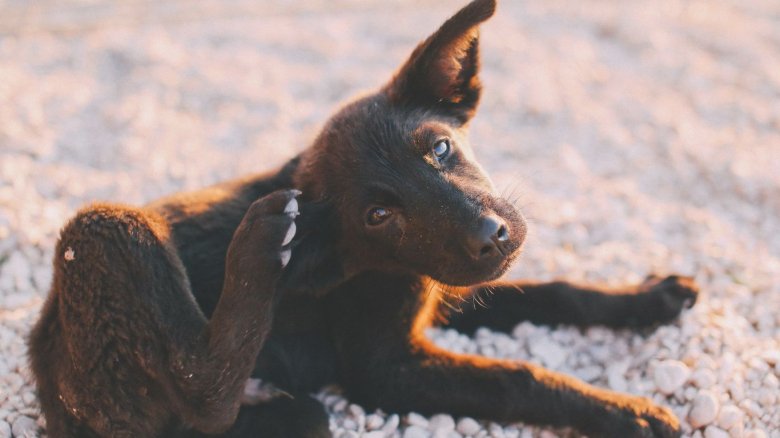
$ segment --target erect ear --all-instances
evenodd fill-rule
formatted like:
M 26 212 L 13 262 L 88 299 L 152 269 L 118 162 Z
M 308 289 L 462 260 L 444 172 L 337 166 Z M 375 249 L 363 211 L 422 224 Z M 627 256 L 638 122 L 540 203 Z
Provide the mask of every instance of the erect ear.
M 480 97 L 481 85 L 478 76 L 479 65 L 478 42 L 478 26 L 494 14 L 497 0 L 474 0 L 449 19 L 430 37 L 418 45 L 409 58 L 383 90 L 392 103 L 416 105 L 439 110 L 457 118 L 461 123 L 466 123 L 474 114 Z

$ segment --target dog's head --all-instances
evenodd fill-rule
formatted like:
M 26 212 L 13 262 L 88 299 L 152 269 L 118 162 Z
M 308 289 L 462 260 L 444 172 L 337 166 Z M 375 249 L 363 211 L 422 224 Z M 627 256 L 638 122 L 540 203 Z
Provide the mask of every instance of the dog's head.
M 339 258 L 345 269 L 352 272 L 368 269 L 388 270 L 426 275 L 449 285 L 469 285 L 494 279 L 504 273 L 518 253 L 526 233 L 526 225 L 521 215 L 510 203 L 496 195 L 493 185 L 475 159 L 467 138 L 468 125 L 476 110 L 481 91 L 479 78 L 478 25 L 494 14 L 496 0 L 475 0 L 461 10 L 418 46 L 389 83 L 378 92 L 350 103 L 329 120 L 313 146 L 303 154 L 296 176 L 296 183 L 304 192 L 304 199 L 330 205 L 335 234 L 332 240 L 339 256 L 320 249 L 316 253 L 332 262 Z M 316 266 L 302 251 L 292 259 L 301 258 L 300 265 Z M 320 235 L 318 244 L 328 241 Z

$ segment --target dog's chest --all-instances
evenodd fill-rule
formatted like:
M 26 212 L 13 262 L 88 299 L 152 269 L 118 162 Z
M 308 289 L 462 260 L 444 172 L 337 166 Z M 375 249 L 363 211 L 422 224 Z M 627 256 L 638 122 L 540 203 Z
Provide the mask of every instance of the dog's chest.
M 274 314 L 274 322 L 272 331 L 259 356 L 253 376 L 272 382 L 280 388 L 290 392 L 310 392 L 334 381 L 336 366 L 336 352 L 331 339 L 319 301 L 309 297 L 300 299 L 294 297 L 282 300 Z

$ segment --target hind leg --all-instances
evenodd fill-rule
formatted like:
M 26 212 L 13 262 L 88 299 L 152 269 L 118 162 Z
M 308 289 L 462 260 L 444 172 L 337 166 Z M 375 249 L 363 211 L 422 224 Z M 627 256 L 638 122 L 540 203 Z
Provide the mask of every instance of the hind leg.
M 674 320 L 684 308 L 692 306 L 698 294 L 698 287 L 691 278 L 678 276 L 660 277 L 652 276 L 640 285 L 614 290 L 580 286 L 564 282 L 542 283 L 506 283 L 477 288 L 473 292 L 485 301 L 485 306 L 463 306 L 462 313 L 452 312 L 447 326 L 466 332 L 472 332 L 481 326 L 501 331 L 511 331 L 519 322 L 524 321 L 548 325 L 569 324 L 579 326 L 601 325 L 615 328 L 630 327 L 645 327 Z
M 283 267 L 283 244 L 295 216 L 284 211 L 295 195 L 293 191 L 276 192 L 252 204 L 237 230 L 227 254 L 225 280 L 220 300 L 209 322 L 196 305 L 183 267 L 169 238 L 167 225 L 154 213 L 124 207 L 98 206 L 80 213 L 63 231 L 56 252 L 53 288 L 29 341 L 31 361 L 51 436 L 84 436 L 83 429 L 100 436 L 167 436 L 187 427 L 210 433 L 224 431 L 232 424 L 239 410 L 241 393 L 270 327 L 276 282 Z

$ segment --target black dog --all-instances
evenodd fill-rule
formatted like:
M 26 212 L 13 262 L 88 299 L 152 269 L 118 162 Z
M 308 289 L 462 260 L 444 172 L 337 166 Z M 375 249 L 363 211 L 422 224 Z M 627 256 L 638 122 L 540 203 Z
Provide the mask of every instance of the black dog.
M 521 319 L 539 323 L 642 327 L 673 320 L 698 293 L 690 278 L 652 278 L 638 286 L 613 293 L 566 284 L 493 284 L 487 308 L 464 307 L 464 313 L 448 313 L 440 307 L 442 289 L 478 294 L 483 283 L 498 278 L 517 256 L 527 229 L 521 214 L 509 203 L 495 195 L 492 184 L 474 160 L 465 135 L 480 96 L 477 26 L 493 14 L 496 0 L 474 0 L 418 46 L 392 80 L 378 92 L 350 103 L 329 120 L 311 147 L 277 171 L 162 200 L 142 208 L 99 204 L 84 209 L 64 227 L 57 247 L 52 290 L 30 339 L 31 360 L 50 437 L 128 436 L 133 437 L 202 436 L 329 437 L 325 409 L 308 394 L 329 383 L 341 384 L 352 401 L 393 412 L 448 413 L 500 421 L 574 427 L 594 437 L 673 437 L 681 434 L 676 416 L 646 399 L 599 389 L 530 364 L 453 354 L 435 347 L 422 333 L 433 323 L 470 331 L 481 326 L 508 331 Z M 266 401 L 241 406 L 243 388 L 250 375 L 263 380 Z

